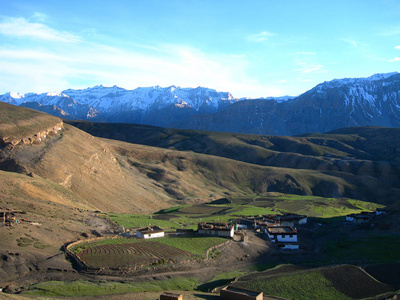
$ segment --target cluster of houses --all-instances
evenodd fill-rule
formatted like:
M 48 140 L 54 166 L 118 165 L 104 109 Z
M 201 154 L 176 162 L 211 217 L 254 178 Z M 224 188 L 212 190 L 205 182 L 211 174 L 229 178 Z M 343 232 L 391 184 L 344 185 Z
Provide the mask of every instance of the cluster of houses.
M 368 212 L 364 211 L 358 214 L 350 214 L 346 216 L 345 221 L 347 223 L 357 224 L 366 223 L 371 221 L 373 217 L 381 215 L 388 213 L 387 212 L 385 208 L 377 208 L 375 212 Z
M 291 214 L 287 214 L 279 215 L 265 215 L 261 217 L 256 217 L 250 218 L 254 223 L 253 227 L 257 230 L 259 230 L 267 235 L 269 239 L 279 247 L 286 250 L 299 250 L 298 238 L 298 234 L 297 230 L 295 226 L 307 224 L 307 216 L 305 215 Z
M 253 217 L 248 217 L 240 219 L 236 225 L 236 231 L 240 228 L 253 228 L 256 230 L 266 234 L 270 240 L 282 249 L 293 250 L 297 250 L 299 249 L 297 228 L 294 226 L 305 224 L 307 223 L 307 216 L 294 214 L 286 214 L 282 215 L 268 215 Z M 177 235 L 184 234 L 197 234 L 217 236 L 222 237 L 233 238 L 235 234 L 235 225 L 231 223 L 221 222 L 199 222 L 197 231 L 191 230 L 177 230 L 175 234 Z M 146 239 L 153 238 L 164 237 L 165 233 L 163 229 L 157 226 L 150 226 L 136 230 L 136 237 Z M 246 239 L 242 239 L 244 242 Z

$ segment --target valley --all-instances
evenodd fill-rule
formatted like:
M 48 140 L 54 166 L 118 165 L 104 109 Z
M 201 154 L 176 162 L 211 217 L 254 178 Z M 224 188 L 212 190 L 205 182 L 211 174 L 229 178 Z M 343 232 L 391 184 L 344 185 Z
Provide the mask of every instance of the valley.
M 400 194 L 399 177 L 400 130 L 393 128 L 366 127 L 342 129 L 325 134 L 311 134 L 295 137 L 283 137 L 159 128 L 145 125 L 72 122 L 24 108 L 0 103 L 0 151 L 0 212 L 11 219 L 0 229 L 0 287 L 9 292 L 24 292 L 13 296 L 23 299 L 29 294 L 61 297 L 107 295 L 127 292 L 126 299 L 153 299 L 166 290 L 181 291 L 187 299 L 218 299 L 211 291 L 238 279 L 238 285 L 246 284 L 246 276 L 258 277 L 288 275 L 281 281 L 294 282 L 296 274 L 312 270 L 307 276 L 329 284 L 345 298 L 364 298 L 370 294 L 350 294 L 344 285 L 334 278 L 328 266 L 356 265 L 362 269 L 350 269 L 360 280 L 360 292 L 368 282 L 363 272 L 379 277 L 382 283 L 371 293 L 393 295 L 399 288 L 399 282 L 389 282 L 377 265 L 395 266 L 400 259 L 398 255 Z M 193 253 L 190 236 L 180 252 L 192 257 L 175 263 L 162 256 L 163 262 L 129 271 L 122 269 L 97 271 L 81 269 L 64 255 L 69 243 L 80 240 L 85 249 L 91 249 L 90 240 L 107 240 L 150 225 L 161 226 L 169 235 L 162 238 L 169 247 L 179 247 L 173 236 L 177 228 L 197 230 L 198 222 L 223 222 L 236 224 L 247 217 L 287 213 L 308 215 L 309 223 L 297 226 L 300 250 L 291 253 L 278 248 L 263 233 L 248 229 L 248 242 L 240 242 L 225 238 L 208 244 L 208 237 L 191 237 L 207 245 L 195 247 L 199 252 Z M 384 208 L 389 212 L 385 215 L 375 216 L 368 224 L 343 224 L 346 215 Z M 119 237 L 120 245 L 139 242 L 133 237 Z M 294 294 L 284 295 L 275 289 L 264 292 L 288 298 Z M 108 253 L 119 253 L 114 246 L 106 246 Z M 210 247 L 220 245 L 213 253 L 207 251 Z

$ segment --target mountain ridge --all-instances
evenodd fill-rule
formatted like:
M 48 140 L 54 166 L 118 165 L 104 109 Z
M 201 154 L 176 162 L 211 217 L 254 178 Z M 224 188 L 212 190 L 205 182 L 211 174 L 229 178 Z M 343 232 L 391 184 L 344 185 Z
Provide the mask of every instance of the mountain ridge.
M 366 78 L 352 78 L 336 79 L 322 83 L 296 97 L 271 97 L 255 99 L 235 98 L 228 92 L 218 92 L 212 89 L 200 87 L 194 88 L 183 88 L 172 86 L 164 88 L 157 86 L 127 90 L 116 86 L 110 87 L 98 86 L 80 90 L 67 89 L 59 93 L 26 94 L 8 93 L 0 96 L 0 101 L 32 108 L 73 120 L 82 120 L 153 125 L 162 127 L 275 135 L 295 135 L 316 132 L 322 133 L 344 127 L 364 126 L 400 127 L 400 74 L 396 72 L 382 74 L 376 74 Z

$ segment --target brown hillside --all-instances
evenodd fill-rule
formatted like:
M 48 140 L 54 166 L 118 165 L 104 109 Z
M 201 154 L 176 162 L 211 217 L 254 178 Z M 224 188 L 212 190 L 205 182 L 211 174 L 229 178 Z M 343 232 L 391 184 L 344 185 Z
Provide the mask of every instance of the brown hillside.
M 51 134 L 55 131 L 58 131 L 62 126 L 62 120 L 44 113 L 29 109 L 24 109 L 1 102 L 0 105 L 0 145 L 4 145 L 8 144 L 15 145 L 19 143 L 31 143 L 39 140 L 45 135 Z
M 283 137 L 211 132 L 188 130 L 168 129 L 149 126 L 129 124 L 113 124 L 82 122 L 70 122 L 75 126 L 97 136 L 175 150 L 188 151 L 227 158 L 258 165 L 285 168 L 287 173 L 291 175 L 290 169 L 299 170 L 312 170 L 340 178 L 356 188 L 352 192 L 348 191 L 351 197 L 371 201 L 390 203 L 398 201 L 400 176 L 400 170 L 397 162 L 399 149 L 396 142 L 391 143 L 390 141 L 396 139 L 400 140 L 400 129 L 383 129 L 375 128 L 375 134 L 371 134 L 367 136 L 355 133 L 357 129 L 348 134 L 318 134 L 301 137 Z M 331 197 L 338 197 L 342 192 L 338 193 L 334 183 L 328 184 L 320 184 L 316 183 L 312 189 L 315 194 Z M 384 130 L 386 138 L 379 139 L 379 135 L 376 130 Z M 382 153 L 392 153 L 385 156 L 379 155 L 379 144 L 382 149 Z M 294 190 L 288 186 L 288 193 Z M 360 128 L 360 132 L 364 129 Z

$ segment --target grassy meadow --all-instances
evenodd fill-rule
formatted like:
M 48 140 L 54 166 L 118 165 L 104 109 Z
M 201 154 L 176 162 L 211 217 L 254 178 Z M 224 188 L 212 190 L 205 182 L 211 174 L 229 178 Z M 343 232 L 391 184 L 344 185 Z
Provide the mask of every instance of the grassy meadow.
M 23 292 L 24 295 L 30 295 L 52 297 L 70 297 L 101 296 L 118 294 L 155 291 L 192 290 L 197 286 L 197 278 L 172 278 L 170 279 L 153 281 L 149 282 L 130 283 L 112 282 L 96 281 L 98 282 L 84 281 L 82 280 L 69 282 L 59 281 L 49 281 L 36 284 L 30 287 L 28 291 Z

